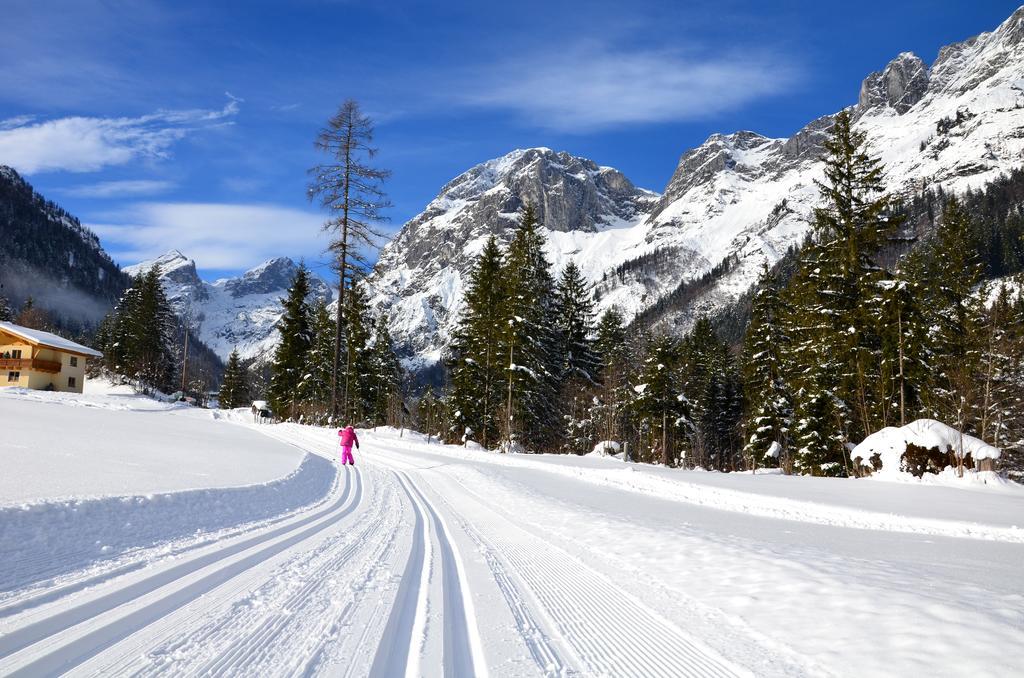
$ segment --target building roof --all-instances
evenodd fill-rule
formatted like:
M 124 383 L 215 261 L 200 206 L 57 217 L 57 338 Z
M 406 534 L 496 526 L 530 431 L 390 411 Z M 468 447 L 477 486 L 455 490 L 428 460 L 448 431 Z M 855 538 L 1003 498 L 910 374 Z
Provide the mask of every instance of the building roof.
M 102 353 L 52 333 L 24 327 L 8 322 L 0 321 L 0 331 L 6 332 L 22 339 L 31 344 L 90 357 L 102 357 Z

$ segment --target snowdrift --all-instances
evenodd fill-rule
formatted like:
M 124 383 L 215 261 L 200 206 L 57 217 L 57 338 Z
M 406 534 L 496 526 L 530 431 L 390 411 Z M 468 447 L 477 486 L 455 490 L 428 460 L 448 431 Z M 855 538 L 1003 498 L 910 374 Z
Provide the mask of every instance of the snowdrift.
M 297 470 L 285 477 L 268 483 L 239 487 L 206 489 L 145 495 L 41 502 L 0 508 L 0 545 L 4 566 L 0 571 L 0 594 L 111 559 L 133 550 L 250 523 L 271 519 L 322 500 L 329 494 L 337 478 L 337 470 L 329 459 L 307 453 Z

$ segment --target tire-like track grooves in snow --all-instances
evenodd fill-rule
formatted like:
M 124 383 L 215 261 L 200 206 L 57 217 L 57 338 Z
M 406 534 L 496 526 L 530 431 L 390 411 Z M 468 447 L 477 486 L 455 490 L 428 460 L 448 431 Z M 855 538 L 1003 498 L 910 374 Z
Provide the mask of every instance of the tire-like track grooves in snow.
M 47 649 L 46 653 L 8 674 L 12 676 L 53 675 L 70 669 L 172 611 L 192 601 L 248 569 L 322 531 L 355 510 L 361 500 L 362 484 L 359 473 L 346 472 L 347 480 L 341 496 L 329 507 L 289 524 L 184 562 L 90 601 L 52 615 L 0 637 L 0 672 L 4 672 L 2 660 L 20 651 L 77 625 L 178 581 L 235 554 L 250 552 L 239 559 L 214 569 L 182 587 L 171 591 L 126 614 L 114 617 L 96 628 L 61 645 Z

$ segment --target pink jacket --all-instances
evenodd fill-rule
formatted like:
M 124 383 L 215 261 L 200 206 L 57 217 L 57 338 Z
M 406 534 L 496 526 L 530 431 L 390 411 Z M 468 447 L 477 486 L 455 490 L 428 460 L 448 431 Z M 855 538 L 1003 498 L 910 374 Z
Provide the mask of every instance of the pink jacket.
M 359 445 L 358 438 L 352 426 L 349 426 L 338 431 L 338 435 L 340 439 L 340 446 L 351 449 L 354 443 L 358 449 Z

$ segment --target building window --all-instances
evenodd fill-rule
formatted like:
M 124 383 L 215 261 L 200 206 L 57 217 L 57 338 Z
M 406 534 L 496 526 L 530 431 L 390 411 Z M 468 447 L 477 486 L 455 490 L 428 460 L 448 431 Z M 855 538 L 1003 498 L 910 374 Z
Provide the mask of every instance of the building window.
M 18 382 L 20 379 L 20 372 L 16 371 L 9 371 L 7 382 Z
M 69 360 L 70 362 L 70 366 L 73 367 L 77 367 L 78 365 L 78 358 L 74 356 L 71 356 Z
M 11 351 L 11 358 L 14 359 L 21 359 L 22 355 L 22 350 L 18 349 L 16 349 Z
M 76 377 L 69 377 L 68 380 L 68 387 L 71 388 L 76 388 Z

